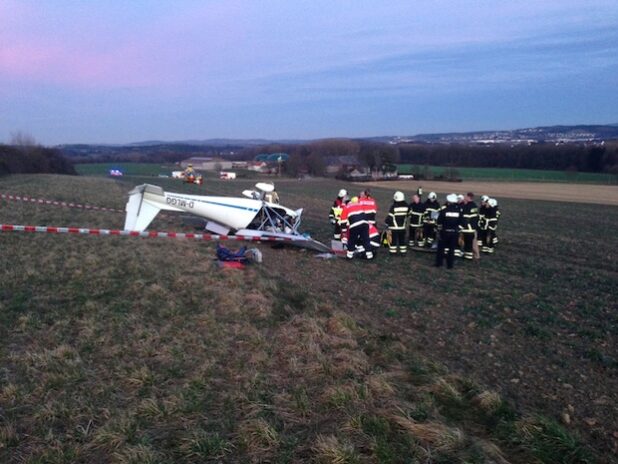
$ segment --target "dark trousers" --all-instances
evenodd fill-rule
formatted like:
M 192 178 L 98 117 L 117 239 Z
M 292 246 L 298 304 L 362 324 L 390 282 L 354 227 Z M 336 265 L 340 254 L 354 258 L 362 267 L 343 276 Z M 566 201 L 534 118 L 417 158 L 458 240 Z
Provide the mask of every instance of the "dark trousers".
M 341 226 L 339 223 L 335 223 L 334 228 L 333 238 L 336 240 L 341 240 L 341 236 L 342 230 Z
M 436 224 L 426 223 L 423 226 L 423 235 L 425 239 L 425 243 L 428 247 L 434 243 L 436 236 Z
M 453 267 L 454 259 L 454 255 L 455 249 L 458 244 L 458 231 L 453 231 L 444 230 L 440 232 L 439 237 L 438 246 L 436 256 L 436 266 L 438 267 L 442 266 L 443 262 L 445 249 L 448 249 L 447 256 L 447 268 L 451 269 Z
M 405 239 L 406 237 L 406 232 L 405 228 L 403 229 L 391 229 L 391 243 L 388 251 L 392 254 L 396 254 L 398 253 L 405 254 L 407 251 L 407 244 Z
M 357 225 L 349 229 L 348 252 L 348 257 L 351 252 L 353 254 L 356 249 L 356 245 L 363 245 L 365 252 L 372 250 L 370 243 L 369 234 L 369 225 L 366 223 L 364 224 Z
M 464 250 L 464 259 L 474 259 L 474 241 L 476 237 L 474 230 L 473 232 L 463 232 Z

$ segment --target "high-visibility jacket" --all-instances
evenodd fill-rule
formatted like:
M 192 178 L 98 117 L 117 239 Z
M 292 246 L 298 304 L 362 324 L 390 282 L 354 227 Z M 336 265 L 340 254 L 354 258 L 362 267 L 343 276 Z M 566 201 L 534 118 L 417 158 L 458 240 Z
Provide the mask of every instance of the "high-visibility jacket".
M 367 223 L 365 216 L 365 207 L 358 202 L 357 203 L 353 203 L 349 202 L 351 203 L 346 204 L 341 214 L 340 222 L 343 228 L 350 229 Z
M 440 211 L 441 207 L 438 201 L 434 200 L 432 201 L 428 199 L 425 203 L 425 214 L 423 220 L 424 223 L 429 224 L 434 224 L 437 222 L 431 217 Z
M 371 197 L 363 197 L 359 199 L 359 204 L 363 205 L 365 213 L 365 217 L 368 223 L 372 224 L 376 224 L 377 205 L 375 199 Z
M 371 246 L 375 249 L 378 249 L 380 246 L 380 234 L 378 230 L 375 225 L 371 224 L 369 226 L 369 234 L 370 242 Z
M 463 227 L 462 232 L 467 233 L 474 233 L 478 229 L 479 217 L 478 207 L 474 201 L 470 201 L 462 206 L 463 220 Z
M 408 217 L 409 211 L 409 207 L 407 203 L 403 201 L 395 201 L 391 206 L 388 215 L 386 219 L 386 224 L 390 230 L 401 230 L 406 228 L 406 221 Z
M 422 226 L 423 222 L 423 218 L 425 214 L 425 204 L 420 202 L 416 203 L 412 202 L 409 206 L 410 227 L 418 227 Z
M 343 198 L 337 197 L 333 203 L 333 204 L 329 212 L 329 220 L 332 222 L 338 222 L 345 203 Z

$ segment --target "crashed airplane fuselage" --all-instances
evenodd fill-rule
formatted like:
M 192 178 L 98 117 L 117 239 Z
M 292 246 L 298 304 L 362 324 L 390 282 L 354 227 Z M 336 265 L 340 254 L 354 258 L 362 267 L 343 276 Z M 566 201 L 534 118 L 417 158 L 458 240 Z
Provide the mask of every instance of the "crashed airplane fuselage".
M 250 198 L 194 195 L 164 191 L 160 186 L 144 184 L 134 188 L 129 194 L 129 199 L 126 206 L 125 230 L 142 231 L 146 229 L 161 210 L 183 212 L 204 218 L 206 230 L 221 235 L 236 235 L 256 239 L 265 238 L 286 240 L 295 245 L 319 251 L 329 251 L 327 246 L 297 231 L 301 221 L 302 209 L 293 210 L 280 205 L 267 202 L 259 198 Z M 261 196 L 260 192 L 254 192 L 256 197 Z

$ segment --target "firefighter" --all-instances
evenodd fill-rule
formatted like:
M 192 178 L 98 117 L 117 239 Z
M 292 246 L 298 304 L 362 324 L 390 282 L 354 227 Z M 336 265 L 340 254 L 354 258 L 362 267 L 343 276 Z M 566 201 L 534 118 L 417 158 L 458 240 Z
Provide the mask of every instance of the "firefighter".
M 353 197 L 351 201 L 344 206 L 341 215 L 342 235 L 347 234 L 347 250 L 346 257 L 350 259 L 354 258 L 355 252 L 359 251 L 364 254 L 365 258 L 369 260 L 373 259 L 373 252 L 370 244 L 369 233 L 369 224 L 365 217 L 364 206 L 359 203 L 358 197 Z
M 464 257 L 464 240 L 463 231 L 460 231 L 458 238 L 457 246 L 454 253 L 455 257 L 462 258 Z M 465 198 L 463 194 L 457 194 L 457 204 L 461 211 L 463 209 Z M 445 205 L 443 208 L 447 206 Z
M 435 192 L 430 192 L 425 203 L 425 211 L 423 221 L 423 234 L 425 241 L 425 247 L 434 248 L 436 237 L 436 219 L 441 208 L 439 203 L 437 200 L 437 196 Z
M 421 197 L 417 192 L 413 197 L 413 199 L 409 206 L 409 240 L 408 245 L 411 247 L 417 247 L 421 248 L 425 246 L 425 241 L 423 237 L 423 219 L 425 212 L 425 204 L 421 203 Z M 423 190 L 419 188 L 418 190 Z
M 389 248 L 390 255 L 395 255 L 399 254 L 403 256 L 407 253 L 406 232 L 406 225 L 409 212 L 408 204 L 405 201 L 405 197 L 402 191 L 396 191 L 393 197 L 394 202 L 391 206 L 386 220 L 386 224 L 391 233 L 391 242 Z
M 363 205 L 365 212 L 365 216 L 368 223 L 374 225 L 376 224 L 377 204 L 375 200 L 371 195 L 370 189 L 366 189 L 360 192 L 359 201 L 360 204 Z
M 487 224 L 485 216 L 489 208 L 488 202 L 489 198 L 486 194 L 481 197 L 481 203 L 479 209 L 479 224 L 477 238 L 477 244 L 480 248 L 484 245 L 486 234 L 487 236 Z
M 463 225 L 462 232 L 464 243 L 464 259 L 471 260 L 480 258 L 479 249 L 477 241 L 477 234 L 479 218 L 478 208 L 474 200 L 474 195 L 472 192 L 468 192 L 465 197 L 462 209 L 463 219 Z
M 458 238 L 461 228 L 463 219 L 461 210 L 457 204 L 457 195 L 451 194 L 447 196 L 447 205 L 441 209 L 436 222 L 438 227 L 439 233 L 438 247 L 436 257 L 435 267 L 441 267 L 444 259 L 445 250 L 448 249 L 447 258 L 447 268 L 452 270 L 454 263 L 454 252 L 457 245 Z
M 329 213 L 329 219 L 331 223 L 334 227 L 333 238 L 335 240 L 341 240 L 342 237 L 340 219 L 342 211 L 344 207 L 348 200 L 347 197 L 347 192 L 345 189 L 341 189 L 338 194 L 337 197 L 334 201 Z
M 421 202 L 422 200 L 423 191 L 422 186 L 419 186 L 416 191 L 416 196 L 417 194 L 420 200 Z
M 493 243 L 494 247 L 499 241 L 497 233 L 497 229 L 499 220 L 501 215 L 501 213 L 499 209 L 498 203 L 496 199 L 494 199 L 496 203 L 495 210 L 496 221 L 495 222 L 495 229 L 493 232 Z
M 485 213 L 486 231 L 482 248 L 481 250 L 486 253 L 490 254 L 494 253 L 494 241 L 495 233 L 497 225 L 497 201 L 491 197 L 487 202 L 488 207 Z
M 184 171 L 184 176 L 188 178 L 188 177 L 196 175 L 192 164 L 188 164 L 187 168 Z
M 274 188 L 273 188 L 272 192 L 268 192 L 264 194 L 264 200 L 269 203 L 278 204 L 280 200 L 278 194 Z

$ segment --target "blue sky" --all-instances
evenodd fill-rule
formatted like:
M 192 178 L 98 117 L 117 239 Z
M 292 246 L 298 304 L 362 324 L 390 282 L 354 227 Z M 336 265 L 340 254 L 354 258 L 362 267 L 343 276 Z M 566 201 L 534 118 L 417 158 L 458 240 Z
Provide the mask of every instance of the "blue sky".
M 18 131 L 27 133 L 43 144 L 78 143 L 120 143 L 147 140 L 205 139 L 214 137 L 299 139 L 329 137 L 352 137 L 513 128 L 555 124 L 618 123 L 618 2 L 614 0 L 576 0 L 380 1 L 229 0 L 223 1 L 1 0 L 0 11 L 0 143 Z

